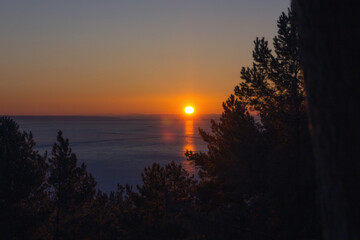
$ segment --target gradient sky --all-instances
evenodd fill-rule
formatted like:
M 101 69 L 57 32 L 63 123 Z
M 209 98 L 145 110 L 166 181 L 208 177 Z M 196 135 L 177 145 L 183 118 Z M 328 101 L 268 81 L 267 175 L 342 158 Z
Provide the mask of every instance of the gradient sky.
M 265 36 L 270 42 L 276 33 L 276 22 L 282 11 L 286 11 L 290 4 L 290 0 L 259 0 L 185 1 L 151 1 L 89 0 L 75 1 L 36 0 L 30 1 L 0 0 L 0 115 L 99 115 L 138 114 L 170 114 L 182 112 L 186 105 L 194 105 L 198 113 L 218 113 L 222 111 L 221 104 L 232 92 L 239 80 L 241 67 L 250 65 L 254 38 Z

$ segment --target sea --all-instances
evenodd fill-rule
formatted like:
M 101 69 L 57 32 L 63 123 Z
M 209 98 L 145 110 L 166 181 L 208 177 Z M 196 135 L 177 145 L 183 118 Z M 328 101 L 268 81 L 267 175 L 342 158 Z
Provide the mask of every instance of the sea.
M 116 191 L 118 184 L 141 185 L 141 174 L 145 167 L 151 166 L 154 162 L 164 165 L 172 161 L 179 163 L 191 174 L 196 174 L 196 169 L 185 157 L 186 149 L 195 152 L 206 152 L 207 146 L 200 136 L 198 129 L 200 128 L 210 132 L 210 119 L 218 120 L 220 115 L 203 115 L 191 116 L 169 115 L 131 115 L 113 117 L 105 116 L 16 116 L 12 117 L 20 126 L 20 131 L 32 131 L 36 144 L 35 148 L 43 155 L 46 151 L 51 157 L 51 150 L 59 130 L 63 131 L 63 136 L 69 139 L 72 152 L 76 154 L 79 166 L 83 161 L 87 166 L 88 171 L 92 174 L 97 182 L 97 188 L 104 192 Z

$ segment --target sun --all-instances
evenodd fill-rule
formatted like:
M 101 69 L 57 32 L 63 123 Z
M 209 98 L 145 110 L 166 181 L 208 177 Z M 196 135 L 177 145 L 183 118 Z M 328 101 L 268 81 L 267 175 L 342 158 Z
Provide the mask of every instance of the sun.
M 193 114 L 194 112 L 194 108 L 191 106 L 187 106 L 184 111 L 185 111 L 186 114 Z

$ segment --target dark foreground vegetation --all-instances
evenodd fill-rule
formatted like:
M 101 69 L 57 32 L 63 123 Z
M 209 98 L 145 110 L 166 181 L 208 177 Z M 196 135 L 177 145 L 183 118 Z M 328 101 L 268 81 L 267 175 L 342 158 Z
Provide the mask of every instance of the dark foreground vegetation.
M 35 142 L 31 133 L 20 132 L 17 124 L 7 116 L 0 119 L 0 239 L 255 239 L 321 239 L 322 235 L 315 177 L 315 164 L 306 113 L 305 90 L 299 61 L 298 32 L 294 23 L 294 14 L 290 11 L 281 15 L 278 22 L 278 35 L 274 38 L 272 51 L 264 39 L 256 39 L 253 54 L 253 66 L 241 70 L 241 82 L 223 105 L 224 111 L 218 122 L 212 121 L 212 129 L 209 134 L 200 129 L 201 136 L 208 145 L 208 151 L 204 153 L 186 153 L 188 159 L 198 168 L 200 180 L 198 182 L 180 166 L 172 162 L 164 166 L 155 163 L 142 172 L 142 185 L 136 187 L 119 185 L 117 190 L 108 194 L 96 189 L 96 182 L 83 164 L 79 166 L 75 155 L 71 151 L 68 140 L 59 132 L 50 155 L 40 155 L 34 148 Z M 255 121 L 254 114 L 259 115 L 260 121 Z

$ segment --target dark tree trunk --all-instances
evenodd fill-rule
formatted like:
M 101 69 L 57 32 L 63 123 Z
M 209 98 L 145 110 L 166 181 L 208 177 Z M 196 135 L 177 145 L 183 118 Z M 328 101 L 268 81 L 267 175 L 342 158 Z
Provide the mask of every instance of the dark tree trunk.
M 299 32 L 301 55 L 307 94 L 308 108 L 312 131 L 320 195 L 321 212 L 323 228 L 323 235 L 326 240 L 335 240 L 343 239 L 356 240 L 360 239 L 360 216 L 359 212 L 360 196 L 360 190 L 359 185 L 360 181 L 359 132 L 359 102 L 360 88 L 354 84 L 360 83 L 360 23 L 359 8 L 355 5 L 356 1 L 342 0 L 293 0 Z

